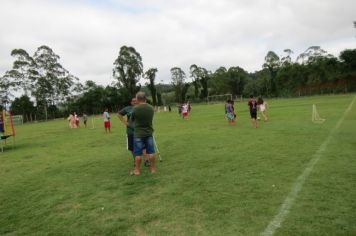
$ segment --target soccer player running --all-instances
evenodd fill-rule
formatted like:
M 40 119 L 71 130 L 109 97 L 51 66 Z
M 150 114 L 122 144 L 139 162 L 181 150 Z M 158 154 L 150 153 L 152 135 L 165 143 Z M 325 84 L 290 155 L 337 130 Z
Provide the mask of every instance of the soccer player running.
M 150 170 L 152 174 L 156 172 L 155 158 L 154 154 L 155 152 L 154 148 L 153 131 L 152 123 L 154 114 L 154 108 L 150 105 L 146 103 L 146 96 L 144 92 L 137 92 L 136 97 L 138 104 L 134 107 L 132 112 L 131 117 L 133 123 L 134 131 L 134 148 L 135 162 L 134 175 L 140 175 L 141 157 L 145 148 L 146 152 L 150 161 Z
M 257 102 L 254 98 L 253 95 L 250 95 L 250 99 L 248 100 L 248 104 L 250 112 L 251 120 L 253 127 L 258 128 L 257 115 Z

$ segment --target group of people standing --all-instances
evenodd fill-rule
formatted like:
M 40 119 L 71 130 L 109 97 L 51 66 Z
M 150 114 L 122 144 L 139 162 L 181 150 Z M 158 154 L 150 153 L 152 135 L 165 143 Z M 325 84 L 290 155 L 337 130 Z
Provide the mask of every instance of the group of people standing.
M 134 169 L 129 173 L 133 175 L 141 175 L 141 168 L 140 170 L 142 156 L 144 156 L 145 162 L 145 166 L 149 167 L 151 173 L 156 173 L 155 156 L 155 146 L 153 136 L 153 129 L 152 124 L 154 113 L 154 108 L 146 102 L 146 94 L 143 92 L 138 92 L 135 98 L 132 97 L 131 104 L 118 111 L 118 117 L 126 128 L 127 138 L 127 148 L 132 154 L 134 161 Z M 69 115 L 68 119 L 70 128 L 79 128 L 80 120 L 79 122 L 79 117 L 75 111 Z M 110 115 L 107 108 L 104 110 L 103 116 L 105 132 L 110 134 L 111 130 Z M 87 127 L 87 115 L 83 112 L 83 118 L 84 126 Z
M 70 113 L 68 118 L 69 124 L 69 128 L 79 128 L 80 124 L 80 120 L 79 117 L 76 112 L 72 112 L 74 113 Z M 88 117 L 86 113 L 83 113 L 82 117 L 83 119 L 84 126 L 86 129 L 87 125 L 87 121 Z
M 154 113 L 154 109 L 151 105 L 146 102 L 146 96 L 144 92 L 138 92 L 135 98 L 132 98 L 131 105 L 125 107 L 119 111 L 117 115 L 119 119 L 126 128 L 127 140 L 127 148 L 132 154 L 134 161 L 134 169 L 129 173 L 132 175 L 136 175 L 136 176 L 141 174 L 141 166 L 142 156 L 144 156 L 145 166 L 149 167 L 151 173 L 156 173 L 155 156 L 155 146 L 153 136 L 153 128 L 152 124 Z
M 263 99 L 262 97 L 259 97 L 257 101 L 252 94 L 251 96 L 250 94 L 250 100 L 249 98 L 248 104 L 250 112 L 251 120 L 253 127 L 258 128 L 258 120 L 261 118 L 257 117 L 257 110 L 259 109 L 261 114 L 264 118 L 264 122 L 268 120 L 267 113 L 267 104 Z
M 262 99 L 264 98 L 260 97 L 256 100 L 252 94 L 248 100 L 248 104 L 251 120 L 253 127 L 258 128 L 258 120 L 260 119 L 257 115 L 257 110 L 259 110 L 264 119 L 264 121 L 268 121 L 267 112 L 267 103 Z M 234 101 L 230 99 L 228 99 L 225 104 L 225 114 L 229 125 L 233 125 L 234 124 L 236 119 L 236 115 L 234 105 Z

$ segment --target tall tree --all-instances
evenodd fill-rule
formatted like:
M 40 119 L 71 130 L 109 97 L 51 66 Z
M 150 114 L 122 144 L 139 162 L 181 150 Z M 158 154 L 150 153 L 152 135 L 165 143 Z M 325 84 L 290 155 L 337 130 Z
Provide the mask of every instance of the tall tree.
M 263 64 L 263 68 L 269 69 L 268 70 L 270 74 L 270 89 L 271 93 L 266 95 L 271 95 L 275 96 L 277 91 L 276 90 L 276 85 L 275 80 L 280 64 L 280 60 L 278 56 L 275 52 L 271 51 L 269 51 L 265 57 L 265 63 Z
M 16 83 L 23 91 L 26 96 L 29 96 L 29 92 L 32 91 L 34 82 L 34 77 L 36 74 L 36 65 L 34 60 L 33 59 L 25 50 L 21 49 L 16 49 L 12 50 L 11 54 L 15 59 L 15 60 L 13 64 L 13 69 L 9 72 L 14 79 L 15 79 Z
M 227 76 L 227 70 L 226 68 L 221 66 L 213 73 L 210 80 L 209 79 L 209 84 L 210 92 L 209 90 L 210 95 L 219 95 L 229 93 L 230 89 Z
M 12 89 L 10 88 L 14 87 L 15 84 L 10 77 L 8 72 L 6 72 L 4 76 L 0 77 L 0 104 L 3 109 L 7 109 L 7 104 L 9 104 L 11 100 L 12 96 L 13 98 Z
M 286 56 L 282 57 L 281 60 L 281 65 L 287 65 L 292 63 L 291 54 L 295 53 L 290 49 L 285 49 L 283 50 L 286 54 Z
M 170 69 L 171 73 L 172 84 L 174 88 L 177 102 L 181 102 L 183 101 L 182 94 L 185 84 L 184 86 L 186 76 L 184 71 L 180 68 L 178 67 L 174 67 Z
M 155 85 L 155 81 L 157 70 L 158 72 L 157 68 L 151 68 L 147 71 L 146 71 L 144 75 L 145 79 L 149 80 L 149 84 L 147 85 L 151 93 L 153 106 L 159 105 L 157 103 L 157 91 Z
M 140 90 L 140 86 L 136 86 L 143 72 L 143 66 L 142 59 L 139 53 L 133 47 L 121 46 L 118 58 L 114 62 L 113 76 L 118 82 L 118 86 L 126 88 L 129 92 L 131 97 L 135 96 L 136 92 Z
M 190 66 L 190 77 L 192 78 L 192 82 L 194 87 L 194 92 L 195 98 L 198 98 L 199 94 L 199 89 L 200 85 L 199 80 L 200 79 L 199 76 L 199 69 L 197 65 L 195 64 L 194 64 Z
M 320 57 L 325 57 L 326 55 L 327 57 L 327 52 L 324 50 L 319 46 L 311 46 L 307 49 L 297 57 L 297 62 L 299 62 L 303 64 L 309 63 L 316 59 Z M 328 56 L 332 56 L 330 55 L 328 55 Z
M 242 95 L 243 89 L 246 82 L 247 76 L 247 72 L 240 67 L 236 66 L 238 67 L 230 67 L 228 71 L 227 72 L 230 90 L 231 94 L 236 95 Z
M 200 67 L 199 70 L 199 77 L 200 77 L 199 81 L 202 88 L 201 91 L 200 96 L 202 99 L 206 99 L 208 96 L 208 81 L 209 81 L 211 76 L 209 72 L 204 68 Z
M 349 72 L 356 72 L 356 49 L 349 49 L 342 51 L 340 54 L 340 58 L 343 63 L 344 67 L 344 71 Z
M 200 96 L 200 98 L 205 99 L 208 95 L 208 83 L 209 77 L 210 79 L 209 73 L 205 68 L 197 66 L 197 65 L 194 64 L 190 66 L 190 72 L 192 79 L 193 77 L 194 92 L 196 97 L 197 97 L 199 92 L 199 88 L 201 87 Z
M 38 103 L 44 107 L 45 115 L 47 120 L 47 109 L 49 105 L 55 105 L 63 101 L 71 95 L 72 90 L 75 83 L 78 79 L 69 73 L 59 62 L 60 57 L 48 46 L 40 46 L 36 51 L 33 57 L 36 66 L 37 76 L 35 77 L 34 94 Z

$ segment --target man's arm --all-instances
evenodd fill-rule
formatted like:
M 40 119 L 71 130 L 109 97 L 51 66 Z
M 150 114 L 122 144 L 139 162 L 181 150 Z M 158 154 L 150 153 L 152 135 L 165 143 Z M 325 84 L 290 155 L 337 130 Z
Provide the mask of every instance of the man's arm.
M 122 110 L 120 110 L 117 114 L 118 117 L 122 123 L 123 124 L 124 124 L 126 128 L 128 125 L 128 121 L 125 119 L 124 118 L 125 114 L 126 116 L 126 112 L 123 108 Z
M 128 123 L 126 119 L 124 119 L 124 117 L 120 114 L 118 112 L 117 116 L 118 114 L 118 117 L 122 123 L 123 124 L 126 126 L 128 126 Z

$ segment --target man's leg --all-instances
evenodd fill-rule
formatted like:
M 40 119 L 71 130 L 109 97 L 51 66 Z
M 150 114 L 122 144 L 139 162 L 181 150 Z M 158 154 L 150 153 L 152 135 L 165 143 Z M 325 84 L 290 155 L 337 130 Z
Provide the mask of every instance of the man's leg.
M 258 128 L 258 123 L 256 118 L 253 119 L 254 127 L 257 128 Z
M 268 118 L 266 114 L 266 111 L 263 111 L 262 114 L 264 118 L 265 122 L 266 120 L 267 122 Z
M 133 140 L 134 144 L 134 153 L 133 151 L 135 158 L 134 175 L 140 175 L 141 159 L 142 153 L 143 155 L 142 151 L 144 147 L 144 144 L 142 138 L 135 138 L 135 136 Z
M 150 162 L 148 154 L 146 153 L 146 149 L 143 150 L 144 161 L 144 165 L 147 167 L 151 166 L 150 165 Z
M 156 173 L 157 170 L 156 169 L 155 157 L 154 153 L 155 153 L 154 143 L 153 136 L 149 136 L 151 137 L 147 137 L 145 141 L 146 152 L 149 158 L 150 164 L 150 172 L 152 173 Z
M 141 156 L 137 156 L 136 155 L 135 160 L 134 175 L 140 175 L 141 158 Z
M 151 173 L 155 173 L 157 172 L 156 167 L 155 156 L 154 154 L 150 154 L 149 156 L 150 164 L 150 171 Z

